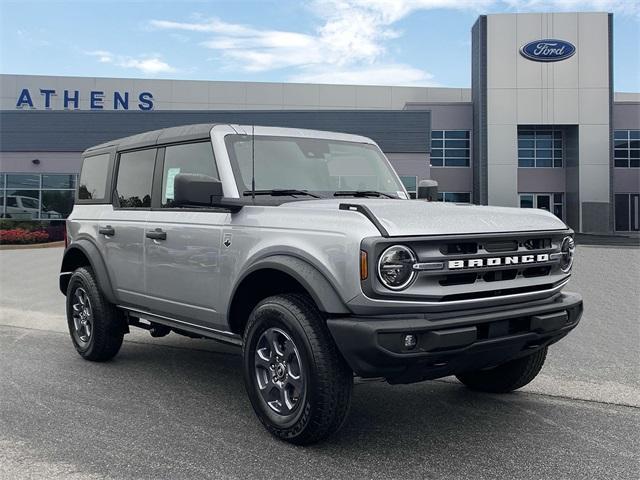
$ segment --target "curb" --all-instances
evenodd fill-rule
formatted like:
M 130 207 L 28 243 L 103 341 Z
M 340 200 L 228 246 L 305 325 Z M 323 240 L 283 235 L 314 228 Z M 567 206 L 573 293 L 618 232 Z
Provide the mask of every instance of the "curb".
M 60 247 L 64 247 L 64 241 L 58 241 L 56 242 L 51 242 L 36 244 L 0 244 L 0 250 L 13 250 L 32 249 L 53 248 Z
M 605 235 L 599 234 L 594 234 L 576 233 L 575 238 L 576 244 L 581 245 L 606 246 L 621 246 L 640 247 L 640 236 Z

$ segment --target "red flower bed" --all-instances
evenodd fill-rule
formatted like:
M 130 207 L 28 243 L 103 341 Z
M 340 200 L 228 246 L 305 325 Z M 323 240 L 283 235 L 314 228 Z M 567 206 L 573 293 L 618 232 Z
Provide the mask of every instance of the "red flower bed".
M 16 229 L 0 230 L 0 244 L 30 244 L 47 242 L 49 239 L 49 234 L 45 231 L 40 230 L 36 231 L 31 231 L 17 227 Z

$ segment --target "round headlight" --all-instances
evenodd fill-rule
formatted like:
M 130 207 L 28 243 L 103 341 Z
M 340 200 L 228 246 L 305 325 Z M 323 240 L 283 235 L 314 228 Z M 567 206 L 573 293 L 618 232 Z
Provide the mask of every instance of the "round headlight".
M 567 236 L 562 241 L 560 253 L 561 253 L 560 262 L 560 266 L 563 272 L 567 273 L 571 270 L 574 259 L 575 249 L 575 245 L 574 241 L 572 237 Z
M 378 276 L 383 285 L 388 288 L 394 290 L 401 290 L 407 287 L 414 279 L 416 274 L 413 269 L 413 265 L 416 261 L 416 257 L 412 250 L 404 246 L 397 245 L 387 248 L 382 254 L 378 262 Z

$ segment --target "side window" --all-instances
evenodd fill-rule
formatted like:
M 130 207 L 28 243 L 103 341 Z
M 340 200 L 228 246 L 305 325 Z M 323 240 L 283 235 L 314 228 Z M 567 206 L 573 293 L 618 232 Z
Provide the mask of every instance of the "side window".
M 120 154 L 116 190 L 120 208 L 147 208 L 151 206 L 151 193 L 156 153 L 156 149 L 154 148 Z
M 105 198 L 109 163 L 109 154 L 102 154 L 84 158 L 79 183 L 78 198 L 81 200 L 101 200 Z
M 25 197 L 22 198 L 22 203 L 24 208 L 35 209 L 39 209 L 40 205 L 37 199 Z
M 196 143 L 167 146 L 165 150 L 163 178 L 162 185 L 162 207 L 169 208 L 173 206 L 174 192 L 174 183 L 176 175 L 180 173 L 187 173 L 202 174 L 216 178 L 219 178 L 215 162 L 212 145 L 209 141 Z

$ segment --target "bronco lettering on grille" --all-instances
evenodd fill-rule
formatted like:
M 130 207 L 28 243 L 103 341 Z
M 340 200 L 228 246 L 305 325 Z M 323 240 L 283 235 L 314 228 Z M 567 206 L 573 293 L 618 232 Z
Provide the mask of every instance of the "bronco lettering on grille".
M 542 253 L 540 254 L 534 254 L 518 256 L 497 257 L 485 258 L 480 258 L 464 260 L 451 260 L 447 263 L 450 270 L 454 269 L 475 268 L 489 267 L 505 265 L 514 265 L 547 262 L 551 259 L 549 253 Z

